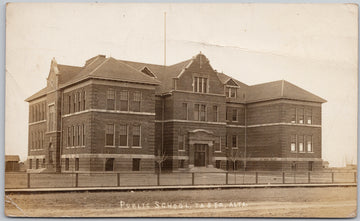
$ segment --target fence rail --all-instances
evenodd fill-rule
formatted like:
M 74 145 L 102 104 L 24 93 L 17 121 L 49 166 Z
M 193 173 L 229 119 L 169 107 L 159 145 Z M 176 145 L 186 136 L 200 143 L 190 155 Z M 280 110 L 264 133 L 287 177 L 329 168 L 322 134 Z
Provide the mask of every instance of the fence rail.
M 148 186 L 167 186 L 212 185 L 257 184 L 315 184 L 346 183 L 357 183 L 357 172 L 300 172 L 278 171 L 252 171 L 230 172 L 182 172 L 166 173 L 142 172 L 94 172 L 88 173 L 80 172 L 58 173 L 5 173 L 5 188 L 54 188 L 77 187 L 121 187 Z

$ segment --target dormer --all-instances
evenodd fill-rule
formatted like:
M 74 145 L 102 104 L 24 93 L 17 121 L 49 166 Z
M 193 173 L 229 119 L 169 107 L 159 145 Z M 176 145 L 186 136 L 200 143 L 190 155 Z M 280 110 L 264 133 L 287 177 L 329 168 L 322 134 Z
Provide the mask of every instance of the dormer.
M 144 66 L 141 70 L 141 72 L 153 78 L 157 78 L 157 77 L 148 67 Z
M 233 79 L 229 78 L 225 84 L 225 93 L 226 97 L 231 98 L 236 98 L 237 96 L 237 92 L 240 87 Z

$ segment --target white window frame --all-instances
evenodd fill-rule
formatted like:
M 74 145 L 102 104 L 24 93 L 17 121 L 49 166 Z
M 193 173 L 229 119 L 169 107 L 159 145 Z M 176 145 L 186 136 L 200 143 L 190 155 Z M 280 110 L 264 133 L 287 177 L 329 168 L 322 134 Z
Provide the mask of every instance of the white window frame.
M 142 141 L 141 143 L 142 135 L 142 128 L 140 124 L 135 124 L 137 125 L 133 125 L 133 127 L 135 126 L 139 126 L 139 146 L 134 146 L 133 143 L 135 142 L 132 142 L 131 146 L 133 148 L 142 148 Z M 132 141 L 133 141 L 134 132 L 133 134 L 132 132 Z
M 207 77 L 194 76 L 193 79 L 193 92 L 198 93 L 204 93 L 204 94 L 209 93 L 209 78 Z M 195 80 L 197 77 L 197 82 L 196 89 L 198 90 L 195 90 Z M 206 92 L 205 92 L 204 87 L 205 81 L 206 83 Z M 201 85 L 201 91 L 200 88 L 200 83 Z
M 218 153 L 222 152 L 222 142 L 221 144 L 222 140 L 221 135 L 219 138 L 219 150 L 216 150 L 214 147 L 214 152 Z
M 291 136 L 290 139 L 291 139 L 292 136 L 295 136 L 295 142 L 292 142 L 292 140 L 290 140 L 290 151 L 292 153 L 296 153 L 297 151 L 297 135 L 289 135 Z M 294 146 L 294 151 L 293 149 Z
M 120 143 L 121 138 L 120 140 L 121 133 L 120 135 L 120 128 L 119 131 L 119 146 L 117 147 L 122 148 L 129 148 L 129 125 L 127 124 L 122 124 L 118 125 L 121 126 L 125 125 L 126 127 L 126 145 L 124 146 L 123 147 Z
M 127 106 L 126 111 L 129 111 L 130 101 L 129 96 L 130 98 L 129 94 L 129 90 L 121 90 L 120 92 L 120 97 L 119 102 L 120 102 L 119 106 L 119 110 L 122 111 L 121 108 L 121 101 L 126 101 L 122 99 L 122 95 L 121 93 L 126 92 L 127 98 Z M 141 98 L 140 101 L 141 103 Z
M 105 135 L 105 147 L 115 147 L 115 136 L 116 138 L 115 134 L 116 136 L 115 131 L 115 126 L 116 128 L 115 124 L 106 124 Z M 109 125 L 113 125 L 113 145 L 108 145 L 106 144 L 107 138 L 106 139 L 107 131 L 107 126 Z

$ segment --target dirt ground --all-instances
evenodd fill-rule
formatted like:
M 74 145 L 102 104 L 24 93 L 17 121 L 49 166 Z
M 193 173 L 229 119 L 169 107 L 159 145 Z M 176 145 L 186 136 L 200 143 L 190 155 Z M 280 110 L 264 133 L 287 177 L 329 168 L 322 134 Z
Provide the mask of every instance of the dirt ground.
M 239 189 L 197 190 L 162 191 L 116 192 L 88 192 L 28 194 L 6 194 L 5 199 L 5 212 L 7 216 L 72 217 L 352 217 L 356 216 L 356 203 L 357 191 L 356 187 L 330 187 L 326 188 L 273 188 Z

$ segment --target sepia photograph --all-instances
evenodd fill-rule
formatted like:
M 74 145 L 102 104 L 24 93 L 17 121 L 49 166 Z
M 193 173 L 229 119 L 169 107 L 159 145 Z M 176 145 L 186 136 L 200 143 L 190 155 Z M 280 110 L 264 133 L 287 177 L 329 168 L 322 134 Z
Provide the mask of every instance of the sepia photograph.
M 325 4 L 241 3 L 8 3 L 6 7 L 5 90 L 5 152 L 4 211 L 6 217 L 209 217 L 324 218 L 353 218 L 357 216 L 358 56 L 358 5 L 349 3 Z

